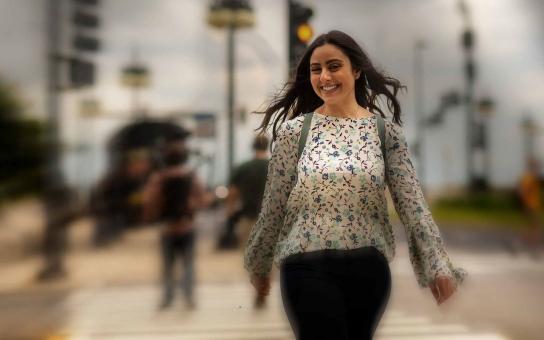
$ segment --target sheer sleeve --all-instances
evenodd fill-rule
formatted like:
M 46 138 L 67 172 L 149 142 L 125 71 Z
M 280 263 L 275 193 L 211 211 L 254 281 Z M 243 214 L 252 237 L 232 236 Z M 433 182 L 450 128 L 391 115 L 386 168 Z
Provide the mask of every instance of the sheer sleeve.
M 246 270 L 252 274 L 263 276 L 268 275 L 272 266 L 276 244 L 286 213 L 287 200 L 296 181 L 297 151 L 302 124 L 298 118 L 283 123 L 278 130 L 270 162 L 268 168 L 268 173 L 262 205 L 257 221 L 250 234 L 245 251 L 244 261 Z
M 387 180 L 395 208 L 404 226 L 408 242 L 410 260 L 419 285 L 423 288 L 427 286 L 438 276 L 447 276 L 453 279 L 456 284 L 460 284 L 467 275 L 466 271 L 460 268 L 454 268 L 447 253 L 439 230 L 431 214 L 422 192 L 415 170 L 410 158 L 406 141 L 401 127 L 391 122 L 386 122 L 386 146 Z

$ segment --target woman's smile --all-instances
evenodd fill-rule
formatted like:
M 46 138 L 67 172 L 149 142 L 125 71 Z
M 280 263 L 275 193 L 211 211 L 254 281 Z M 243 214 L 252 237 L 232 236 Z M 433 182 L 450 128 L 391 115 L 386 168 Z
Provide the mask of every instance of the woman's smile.
M 330 95 L 336 92 L 340 87 L 340 85 L 338 84 L 327 84 L 329 85 L 324 85 L 320 87 L 322 94 L 326 95 Z

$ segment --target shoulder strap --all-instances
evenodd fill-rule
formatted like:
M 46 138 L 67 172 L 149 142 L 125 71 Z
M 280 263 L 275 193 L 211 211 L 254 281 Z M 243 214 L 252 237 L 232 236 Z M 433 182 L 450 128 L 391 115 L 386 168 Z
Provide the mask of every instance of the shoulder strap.
M 307 138 L 309 131 L 313 115 L 313 111 L 305 114 L 304 120 L 299 140 L 297 158 L 297 163 L 305 147 Z
M 385 175 L 387 178 L 387 160 L 386 155 L 385 134 L 385 123 L 384 119 L 381 115 L 377 114 L 377 123 L 380 142 L 381 149 L 385 167 Z

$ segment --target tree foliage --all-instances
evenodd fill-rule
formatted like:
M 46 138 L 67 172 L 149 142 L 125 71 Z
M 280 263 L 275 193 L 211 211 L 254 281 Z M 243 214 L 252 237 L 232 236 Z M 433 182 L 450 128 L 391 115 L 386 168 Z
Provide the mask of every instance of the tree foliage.
M 0 201 L 29 193 L 38 193 L 42 191 L 46 160 L 46 149 L 45 128 L 43 122 L 25 117 L 24 105 L 14 89 L 0 79 Z

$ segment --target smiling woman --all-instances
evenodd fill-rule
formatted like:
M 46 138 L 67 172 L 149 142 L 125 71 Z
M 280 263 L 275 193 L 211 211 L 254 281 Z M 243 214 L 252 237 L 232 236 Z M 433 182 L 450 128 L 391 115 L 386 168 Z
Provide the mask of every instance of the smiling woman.
M 430 288 L 439 305 L 453 294 L 465 275 L 464 270 L 453 267 L 422 193 L 400 124 L 401 109 L 396 96 L 402 86 L 399 81 L 378 72 L 366 54 L 352 38 L 338 30 L 321 35 L 310 45 L 297 66 L 295 76 L 274 99 L 265 111 L 261 129 L 266 130 L 272 120 L 275 145 L 269 165 L 267 182 L 260 214 L 248 241 L 245 256 L 245 265 L 259 294 L 267 294 L 270 288 L 270 272 L 273 261 L 280 266 L 281 288 L 285 308 L 297 339 L 371 339 L 389 299 L 391 284 L 389 264 L 396 252 L 392 227 L 389 221 L 385 190 L 388 185 L 397 211 L 405 227 L 412 265 L 420 286 Z M 394 115 L 391 121 L 387 121 L 377 99 L 385 96 L 388 110 Z
M 288 118 L 294 118 L 308 112 L 312 112 L 317 110 L 325 103 L 320 91 L 315 90 L 318 83 L 329 86 L 334 85 L 332 75 L 341 74 L 343 80 L 349 82 L 344 84 L 344 90 L 348 87 L 353 94 L 348 103 L 346 109 L 353 114 L 354 110 L 358 110 L 358 114 L 362 115 L 374 113 L 385 115 L 377 102 L 380 95 L 384 96 L 387 102 L 387 107 L 393 114 L 393 122 L 400 124 L 401 108 L 397 96 L 398 91 L 403 87 L 398 80 L 384 75 L 376 69 L 368 56 L 356 42 L 349 36 L 339 31 L 332 31 L 316 38 L 299 62 L 292 80 L 285 85 L 282 91 L 276 95 L 264 112 L 264 117 L 260 127 L 263 131 L 267 129 L 269 125 L 273 120 L 273 137 L 275 141 L 278 126 Z M 348 80 L 344 77 L 351 72 L 352 79 Z M 341 115 L 345 112 L 335 112 L 335 115 Z
M 332 116 L 349 115 L 353 118 L 358 118 L 359 111 L 366 116 L 370 116 L 366 113 L 360 111 L 356 101 L 351 100 L 355 98 L 355 81 L 361 77 L 361 71 L 353 68 L 349 59 L 339 48 L 332 44 L 326 44 L 315 49 L 310 61 L 310 67 L 311 75 L 310 79 L 314 92 L 327 104 L 326 106 L 329 112 L 324 112 L 325 106 L 320 107 L 318 111 Z M 355 107 L 344 112 L 342 105 L 351 102 Z

